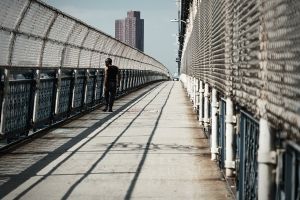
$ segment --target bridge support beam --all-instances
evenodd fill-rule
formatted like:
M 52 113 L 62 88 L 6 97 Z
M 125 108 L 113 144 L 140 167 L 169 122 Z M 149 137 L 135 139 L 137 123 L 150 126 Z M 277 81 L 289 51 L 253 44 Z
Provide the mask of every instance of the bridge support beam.
M 209 91 L 209 87 L 208 83 L 205 83 L 204 92 L 204 126 L 205 130 L 208 130 L 209 122 L 209 94 L 210 96 Z
M 200 81 L 199 90 L 199 119 L 200 125 L 203 125 L 203 121 L 204 117 L 203 119 L 204 108 L 203 106 L 204 96 L 203 81 Z
M 234 143 L 234 137 L 235 131 L 234 126 L 236 122 L 236 118 L 234 115 L 234 109 L 232 100 L 229 96 L 226 100 L 226 119 L 225 117 L 226 128 L 225 132 L 226 138 L 226 157 L 225 164 L 226 172 L 226 176 L 229 177 L 233 176 L 233 172 L 235 168 L 235 162 Z
M 272 184 L 273 186 L 273 177 L 272 173 L 274 165 L 276 164 L 276 152 L 272 150 L 272 137 L 269 126 L 267 120 L 266 120 L 262 118 L 260 119 L 259 130 L 259 139 L 258 160 L 258 199 L 261 200 L 266 200 L 273 199 Z
M 211 160 L 217 160 L 218 148 L 217 134 L 218 126 L 218 107 L 219 107 L 217 99 L 217 90 L 214 88 L 212 88 L 212 101 L 211 106 L 212 104 L 211 120 L 212 124 L 211 122 Z

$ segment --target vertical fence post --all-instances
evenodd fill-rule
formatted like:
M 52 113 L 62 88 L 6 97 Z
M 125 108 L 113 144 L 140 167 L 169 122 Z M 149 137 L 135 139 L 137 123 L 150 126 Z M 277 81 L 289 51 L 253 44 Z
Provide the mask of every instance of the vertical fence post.
M 62 75 L 61 69 L 58 69 L 57 72 L 56 76 L 57 78 L 56 92 L 55 105 L 55 114 L 58 114 L 59 112 L 59 103 L 61 88 L 61 73 Z
M 192 77 L 188 76 L 188 95 L 191 100 L 191 78 Z
M 198 110 L 199 102 L 199 80 L 197 79 L 195 79 L 196 84 L 195 85 L 196 89 L 195 87 L 195 95 L 194 110 L 197 111 Z
M 217 90 L 214 88 L 212 88 L 212 101 L 211 106 L 212 104 L 212 109 L 211 118 L 212 116 L 211 122 L 212 120 L 211 129 L 211 160 L 217 160 L 218 148 L 217 132 L 218 124 L 218 107 L 217 94 Z
M 193 81 L 193 108 L 195 112 L 197 109 L 196 110 L 197 106 L 197 89 L 198 91 L 197 86 L 197 80 L 194 76 Z
M 0 133 L 3 137 L 5 134 L 5 121 L 7 112 L 6 111 L 6 107 L 8 99 L 9 91 L 9 79 L 10 73 L 8 69 L 4 69 L 4 78 L 3 95 L 3 99 L 2 103 L 1 116 L 0 131 L 1 131 Z
M 272 190 L 273 178 L 272 173 L 273 169 L 273 165 L 276 164 L 276 152 L 272 150 L 272 143 L 273 143 L 269 125 L 268 124 L 267 120 L 266 120 L 262 118 L 260 119 L 259 130 L 259 136 L 258 161 L 258 199 L 261 200 L 266 200 L 273 199 L 273 194 Z
M 204 121 L 203 119 L 204 123 L 204 127 L 207 131 L 209 123 L 209 87 L 208 83 L 205 83 L 204 94 Z
M 203 106 L 204 96 L 203 81 L 200 81 L 199 94 L 199 119 L 200 125 L 203 125 L 203 114 L 204 108 Z
M 192 77 L 192 94 L 193 108 L 195 108 L 195 102 L 196 88 L 196 80 L 195 82 L 196 78 L 194 77 Z
M 97 104 L 97 99 L 98 101 L 97 96 L 98 90 L 100 86 L 98 84 L 99 72 L 98 68 L 95 72 L 95 81 L 94 85 L 95 83 L 94 88 L 94 99 L 95 103 L 93 104 Z
M 74 82 L 72 94 L 72 108 L 75 108 L 75 98 L 76 86 L 78 71 L 76 69 L 73 71 L 73 78 Z
M 85 70 L 85 74 L 84 89 L 84 98 L 83 105 L 85 105 L 86 107 L 88 95 L 88 83 L 90 76 L 90 70 L 88 69 Z
M 35 88 L 34 97 L 33 114 L 33 122 L 34 124 L 37 120 L 37 118 L 39 102 L 40 85 L 40 70 L 36 69 L 38 70 L 35 70 Z
M 189 90 L 190 88 L 189 93 L 190 101 L 192 101 L 193 95 L 192 96 L 193 90 L 193 80 L 191 76 L 189 76 Z
M 225 119 L 226 127 L 225 133 L 226 137 L 226 157 L 225 164 L 226 172 L 226 176 L 230 177 L 233 176 L 233 172 L 235 168 L 235 162 L 234 143 L 234 131 L 235 133 L 234 125 L 236 122 L 236 118 L 234 115 L 234 110 L 233 103 L 230 97 L 229 96 L 226 100 L 226 115 Z

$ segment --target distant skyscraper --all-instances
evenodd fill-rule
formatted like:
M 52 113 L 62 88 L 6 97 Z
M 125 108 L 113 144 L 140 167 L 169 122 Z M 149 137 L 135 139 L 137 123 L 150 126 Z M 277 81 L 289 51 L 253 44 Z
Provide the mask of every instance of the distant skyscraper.
M 115 20 L 115 38 L 123 42 L 125 41 L 125 20 L 121 20 L 123 19 L 119 20 Z
M 127 12 L 127 16 L 125 19 L 117 20 L 115 22 L 115 38 L 132 46 L 142 51 L 144 51 L 144 19 L 140 19 L 140 12 L 138 11 L 129 11 Z

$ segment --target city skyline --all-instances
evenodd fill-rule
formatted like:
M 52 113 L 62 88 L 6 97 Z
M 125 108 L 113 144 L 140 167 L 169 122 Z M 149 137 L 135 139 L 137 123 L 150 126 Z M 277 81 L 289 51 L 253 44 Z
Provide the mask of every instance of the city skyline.
M 140 50 L 140 51 L 144 51 L 144 19 L 141 19 L 141 15 L 140 11 L 135 11 L 129 10 L 131 11 L 127 11 L 127 17 L 124 19 L 119 19 L 115 20 L 115 38 L 131 46 Z

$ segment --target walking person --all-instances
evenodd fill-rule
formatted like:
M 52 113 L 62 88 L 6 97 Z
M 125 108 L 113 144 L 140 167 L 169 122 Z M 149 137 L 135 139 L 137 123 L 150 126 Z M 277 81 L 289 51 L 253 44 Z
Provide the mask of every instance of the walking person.
M 105 107 L 103 110 L 105 113 L 108 109 L 109 112 L 113 112 L 112 109 L 114 102 L 117 89 L 119 86 L 120 79 L 119 68 L 116 66 L 112 65 L 112 60 L 111 58 L 107 58 L 105 61 L 105 66 L 106 64 L 104 75 L 104 86 L 105 104 L 106 102 Z

